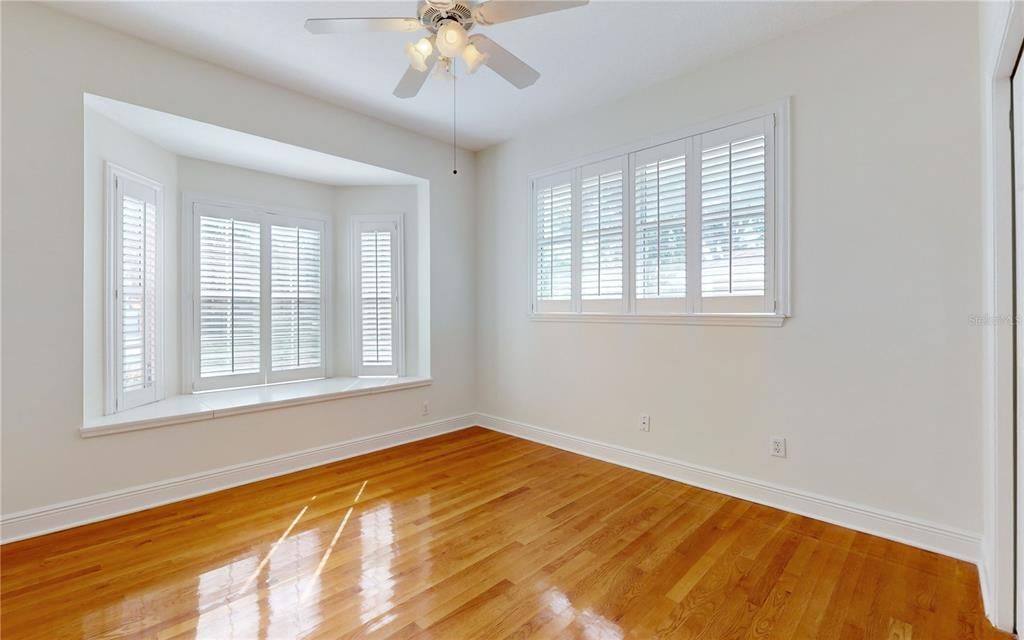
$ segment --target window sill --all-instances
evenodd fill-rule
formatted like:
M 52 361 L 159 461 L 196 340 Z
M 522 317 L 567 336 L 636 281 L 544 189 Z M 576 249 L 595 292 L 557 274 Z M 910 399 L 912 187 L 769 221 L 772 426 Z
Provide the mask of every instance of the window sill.
M 584 313 L 531 313 L 529 317 L 533 321 L 552 322 L 581 322 L 635 324 L 700 325 L 767 327 L 781 327 L 788 316 L 773 314 L 678 314 L 674 315 L 666 314 L 657 315 Z
M 432 383 L 430 378 L 409 377 L 395 378 L 364 378 L 336 377 L 325 379 L 177 396 L 115 414 L 85 420 L 80 430 L 81 437 L 92 437 L 186 423 L 272 409 L 427 386 Z

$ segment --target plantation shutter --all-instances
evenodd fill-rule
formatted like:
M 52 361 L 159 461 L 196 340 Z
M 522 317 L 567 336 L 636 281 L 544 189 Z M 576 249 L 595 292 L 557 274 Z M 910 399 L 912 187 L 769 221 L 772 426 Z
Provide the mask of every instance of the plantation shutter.
M 635 250 L 634 254 L 636 311 L 640 313 L 686 313 L 687 281 L 687 159 L 690 140 L 680 140 L 637 152 L 634 157 L 634 174 Z
M 767 117 L 728 127 L 700 136 L 701 160 L 701 311 L 706 312 L 772 312 L 767 302 L 770 298 L 767 269 L 770 259 L 767 239 L 770 235 L 771 207 L 769 165 L 765 160 L 771 156 L 773 118 Z
M 323 347 L 322 280 L 322 229 L 294 225 L 270 224 L 271 242 L 271 371 L 289 373 L 271 377 L 275 379 L 287 378 L 320 377 L 324 376 Z
M 571 171 L 536 181 L 534 186 L 535 228 L 535 272 L 536 312 L 569 311 L 571 307 L 573 276 L 573 179 Z
M 199 379 L 233 377 L 229 380 L 219 380 L 214 386 L 238 386 L 266 382 L 262 372 L 262 341 L 261 224 L 253 214 L 245 215 L 240 211 L 212 205 L 197 205 L 200 209 L 197 226 L 198 276 L 198 327 L 199 349 L 198 367 Z
M 115 205 L 114 215 L 115 245 L 114 311 L 117 320 L 114 332 L 117 343 L 114 350 L 116 387 L 113 410 L 118 411 L 155 401 L 157 397 L 158 357 L 158 224 L 157 213 L 159 196 L 158 189 L 117 173 L 114 177 Z
M 358 341 L 357 375 L 395 376 L 400 374 L 398 346 L 399 339 L 398 306 L 400 302 L 398 289 L 400 257 L 399 244 L 399 223 L 397 219 L 377 220 L 364 219 L 356 221 L 357 265 L 356 282 L 358 287 L 356 336 Z
M 625 194 L 626 157 L 622 157 L 586 166 L 581 170 L 580 193 L 581 228 L 580 235 L 580 283 L 581 310 L 596 312 L 624 312 L 624 242 L 625 220 L 624 212 Z

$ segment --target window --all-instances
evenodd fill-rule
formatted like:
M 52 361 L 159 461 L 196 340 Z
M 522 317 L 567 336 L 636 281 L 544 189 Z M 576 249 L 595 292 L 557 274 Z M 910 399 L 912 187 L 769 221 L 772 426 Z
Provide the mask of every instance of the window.
M 581 193 L 580 199 L 581 219 L 580 243 L 581 247 L 581 306 L 584 311 L 623 311 L 624 289 L 624 266 L 623 262 L 625 222 L 624 209 L 626 166 L 623 160 L 616 159 L 586 166 L 580 171 Z
M 677 141 L 639 152 L 634 156 L 635 274 L 636 310 L 642 313 L 683 313 L 689 310 L 686 305 L 686 164 L 689 146 L 688 141 Z
M 160 184 L 109 163 L 106 166 L 108 227 L 107 288 L 107 388 L 106 413 L 110 414 L 154 401 L 160 398 L 161 313 L 159 271 L 161 257 L 160 241 L 162 189 Z
M 788 105 L 781 105 L 700 129 L 687 136 L 533 178 L 533 287 L 531 311 L 535 318 L 633 320 L 779 325 L 788 312 L 788 239 L 785 179 L 788 157 L 787 133 Z
M 354 294 L 355 303 L 354 336 L 355 372 L 357 376 L 403 376 L 403 336 L 404 330 L 402 280 L 403 267 L 402 216 L 361 216 L 353 218 Z
M 194 335 L 185 357 L 192 359 L 192 390 L 199 391 L 326 377 L 326 367 L 324 298 L 325 284 L 325 226 L 324 221 L 247 207 L 195 200 L 191 205 L 193 234 L 192 271 Z
M 767 288 L 766 241 L 767 220 L 766 213 L 767 174 L 766 167 L 766 137 L 769 127 L 765 121 L 753 121 L 700 136 L 701 144 L 701 288 L 705 309 L 725 311 L 765 311 L 763 302 Z
M 321 234 L 319 230 L 274 224 L 270 226 L 272 247 L 271 266 L 272 316 L 271 364 L 274 371 L 300 370 L 322 366 Z
M 542 311 L 568 311 L 572 295 L 573 258 L 572 254 L 573 182 L 573 173 L 565 173 L 538 180 L 535 186 L 536 228 L 536 287 L 538 307 Z

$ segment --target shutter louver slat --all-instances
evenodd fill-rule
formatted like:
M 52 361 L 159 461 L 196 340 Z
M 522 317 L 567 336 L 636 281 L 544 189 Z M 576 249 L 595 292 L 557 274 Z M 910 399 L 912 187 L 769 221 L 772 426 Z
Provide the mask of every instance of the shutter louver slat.
M 156 378 L 157 334 L 156 247 L 157 227 L 155 201 L 151 202 L 124 194 L 120 202 L 121 228 L 120 294 L 121 386 L 122 393 L 126 394 L 152 388 Z
M 536 283 L 538 300 L 559 300 L 566 301 L 570 299 L 572 287 L 572 184 L 569 182 L 537 190 L 536 203 Z
M 395 318 L 395 293 L 393 277 L 392 250 L 394 231 L 373 230 L 360 232 L 359 236 L 361 340 L 361 363 L 363 367 L 390 368 L 395 366 L 394 322 Z
M 709 297 L 737 295 L 750 296 L 765 296 L 766 252 L 765 238 L 766 148 L 765 135 L 758 135 L 702 150 L 701 196 L 702 200 L 701 274 L 702 296 Z
M 319 231 L 299 227 L 271 225 L 271 364 L 274 371 L 320 367 L 322 362 L 321 307 L 321 235 Z
M 199 216 L 199 360 L 199 377 L 206 377 L 261 372 L 261 227 L 260 223 L 210 216 Z
M 623 204 L 623 171 L 613 171 L 584 178 L 581 187 L 581 297 L 585 300 L 617 300 L 622 298 L 623 270 L 623 233 L 624 227 Z
M 636 264 L 636 295 L 637 299 L 682 298 L 686 297 L 686 228 L 685 224 L 686 200 L 686 163 L 685 155 L 650 162 L 635 168 Z

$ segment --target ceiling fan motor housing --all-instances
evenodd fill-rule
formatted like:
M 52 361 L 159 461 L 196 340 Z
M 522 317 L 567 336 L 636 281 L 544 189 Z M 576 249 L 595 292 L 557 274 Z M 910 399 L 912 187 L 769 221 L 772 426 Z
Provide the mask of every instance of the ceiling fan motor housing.
M 467 32 L 471 29 L 474 23 L 473 19 L 472 4 L 468 2 L 437 0 L 421 0 L 418 6 L 418 17 L 422 25 L 432 33 L 436 33 L 445 22 L 453 21 L 458 22 Z

